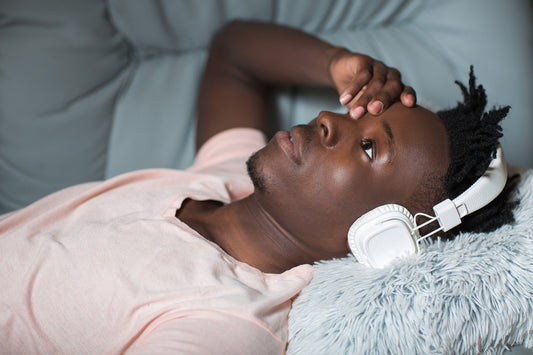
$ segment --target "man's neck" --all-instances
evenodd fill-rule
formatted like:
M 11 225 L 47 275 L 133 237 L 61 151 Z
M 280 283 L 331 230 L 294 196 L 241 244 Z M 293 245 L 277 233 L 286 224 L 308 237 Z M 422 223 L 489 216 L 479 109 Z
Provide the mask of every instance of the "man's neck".
M 264 272 L 279 273 L 301 264 L 314 262 L 315 258 L 307 248 L 275 221 L 262 207 L 252 195 L 244 199 L 227 205 L 222 205 L 213 201 L 187 201 L 177 213 L 177 217 L 192 228 L 196 230 L 206 238 L 216 243 L 229 254 L 238 260 L 246 263 L 259 269 Z

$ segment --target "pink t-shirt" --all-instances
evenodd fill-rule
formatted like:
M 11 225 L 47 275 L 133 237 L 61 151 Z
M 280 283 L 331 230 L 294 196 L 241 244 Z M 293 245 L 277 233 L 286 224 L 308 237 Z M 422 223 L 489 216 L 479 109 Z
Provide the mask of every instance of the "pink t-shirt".
M 79 185 L 59 191 L 21 210 L 0 216 L 0 354 L 29 354 L 37 353 L 54 354 L 275 354 L 284 352 L 287 338 L 287 319 L 292 300 L 312 278 L 312 265 L 301 265 L 282 274 L 266 274 L 232 257 L 173 216 L 186 197 L 199 200 L 212 199 L 227 203 L 251 193 L 253 188 L 246 174 L 245 160 L 265 143 L 261 132 L 250 129 L 234 129 L 219 134 L 208 141 L 201 149 L 194 165 L 186 171 L 155 169 L 127 173 L 105 181 Z

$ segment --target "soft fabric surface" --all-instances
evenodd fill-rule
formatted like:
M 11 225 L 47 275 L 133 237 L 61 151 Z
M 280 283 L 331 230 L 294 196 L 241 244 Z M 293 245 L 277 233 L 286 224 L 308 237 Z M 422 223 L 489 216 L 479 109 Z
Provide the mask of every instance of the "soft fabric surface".
M 202 146 L 192 167 L 186 171 L 154 169 L 128 173 L 106 181 L 83 184 L 65 189 L 38 201 L 24 209 L 0 217 L 0 355 L 71 354 L 124 354 L 133 355 L 204 354 L 231 355 L 280 354 L 284 350 L 287 336 L 286 321 L 292 300 L 310 280 L 313 272 L 311 265 L 301 265 L 279 274 L 266 274 L 251 266 L 235 259 L 174 216 L 185 199 L 204 200 L 211 199 L 225 203 L 248 196 L 254 188 L 246 173 L 245 162 L 250 154 L 264 145 L 262 132 L 246 128 L 221 131 Z
M 83 182 L 104 179 L 109 137 L 117 97 L 128 79 L 127 75 L 130 67 L 129 46 L 110 21 L 104 1 L 82 1 L 50 0 L 44 1 L 22 0 L 10 1 L 0 0 L 0 200 L 0 214 L 16 209 L 67 186 Z
M 394 354 L 501 354 L 513 344 L 523 344 L 527 347 L 533 347 L 533 170 L 523 171 L 517 195 L 521 202 L 515 212 L 516 224 L 504 226 L 493 232 L 481 234 L 465 233 L 448 242 L 434 242 L 419 256 L 400 260 L 390 267 L 383 269 L 371 269 L 359 264 L 352 257 L 317 263 L 314 279 L 295 301 L 289 322 L 290 340 L 287 354 L 383 354 L 389 352 Z
M 532 80 L 522 80 L 533 76 L 533 16 L 531 0 L 446 0 L 359 1 L 343 0 L 164 0 L 142 1 L 118 0 L 0 0 L 0 203 L 0 214 L 20 208 L 54 191 L 79 183 L 109 178 L 128 171 L 147 168 L 187 168 L 192 163 L 195 151 L 194 138 L 198 87 L 211 37 L 228 21 L 239 18 L 276 22 L 301 28 L 338 45 L 373 56 L 400 69 L 405 83 L 416 88 L 419 99 L 434 103 L 439 108 L 453 107 L 462 96 L 454 81 L 468 78 L 468 66 L 474 65 L 479 81 L 486 88 L 490 106 L 511 105 L 512 111 L 503 124 L 505 135 L 502 140 L 508 162 L 533 168 L 533 142 L 529 136 L 533 129 Z M 320 90 L 316 88 L 290 88 L 273 95 L 269 118 L 275 128 L 287 129 L 294 124 L 307 123 L 322 110 L 344 111 L 334 90 Z

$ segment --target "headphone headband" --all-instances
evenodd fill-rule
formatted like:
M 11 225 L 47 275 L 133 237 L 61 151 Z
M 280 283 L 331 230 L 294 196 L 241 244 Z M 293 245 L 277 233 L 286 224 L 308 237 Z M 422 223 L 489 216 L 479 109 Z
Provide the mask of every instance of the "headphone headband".
M 507 168 L 501 146 L 497 146 L 496 156 L 491 162 L 484 174 L 470 187 L 464 192 L 453 200 L 447 199 L 434 206 L 433 209 L 440 225 L 443 231 L 447 231 L 460 224 L 463 217 L 480 209 L 488 204 L 498 196 L 504 188 L 507 180 Z

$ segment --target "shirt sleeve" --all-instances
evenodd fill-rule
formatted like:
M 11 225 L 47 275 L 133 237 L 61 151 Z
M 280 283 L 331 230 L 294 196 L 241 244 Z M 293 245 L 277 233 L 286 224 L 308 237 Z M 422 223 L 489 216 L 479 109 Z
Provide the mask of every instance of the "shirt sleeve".
M 234 128 L 219 133 L 209 139 L 199 150 L 194 163 L 189 170 L 199 172 L 207 171 L 213 169 L 218 170 L 222 167 L 227 170 L 228 167 L 233 168 L 236 166 L 241 167 L 252 154 L 263 147 L 267 140 L 261 131 L 250 128 Z
M 253 190 L 253 186 L 247 172 L 246 162 L 253 153 L 265 146 L 266 139 L 263 133 L 259 130 L 248 128 L 233 128 L 219 133 L 208 140 L 200 149 L 194 164 L 187 171 L 212 176 L 224 182 L 226 188 L 232 201 L 242 198 L 250 194 Z
M 260 323 L 223 312 L 202 312 L 188 317 L 184 317 L 171 320 L 158 326 L 153 331 L 149 331 L 133 344 L 126 354 L 133 355 L 149 354 L 153 355 L 174 354 L 197 354 L 244 355 L 255 354 L 259 355 L 285 354 L 285 345 L 279 338 Z

